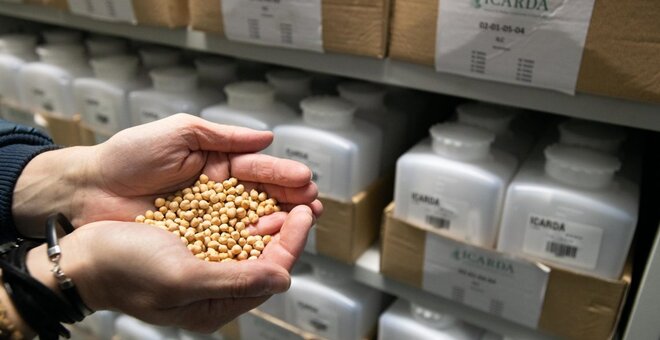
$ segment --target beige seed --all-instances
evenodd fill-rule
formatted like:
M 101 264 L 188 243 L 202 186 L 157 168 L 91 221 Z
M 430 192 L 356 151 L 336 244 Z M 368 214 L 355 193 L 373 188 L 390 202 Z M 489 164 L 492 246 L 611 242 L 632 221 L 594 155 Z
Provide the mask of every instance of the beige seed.
M 241 247 L 245 247 L 243 246 L 247 245 L 247 242 L 245 238 L 239 238 L 238 243 Z
M 231 234 L 231 236 L 234 240 L 238 241 L 241 236 L 239 232 L 235 231 L 234 230 Z
M 228 248 L 232 248 L 233 247 L 237 244 L 236 240 L 235 240 L 232 238 L 228 238 L 226 244 Z
M 248 253 L 244 251 L 242 251 L 238 254 L 237 259 L 240 261 L 249 259 L 248 258 Z
M 253 214 L 248 218 L 251 225 L 252 223 L 253 225 L 257 223 L 259 219 L 259 215 L 257 214 Z
M 265 208 L 263 206 L 259 206 L 256 211 L 258 216 L 260 217 L 265 215 Z
M 218 241 L 220 237 L 220 234 L 218 233 L 212 233 L 211 235 L 211 239 L 215 241 Z
M 260 192 L 262 193 L 259 193 L 258 197 L 259 201 L 266 201 L 268 197 L 266 193 L 264 192 Z
M 182 237 L 180 238 L 183 244 L 187 246 L 189 242 L 185 237 Z
M 145 217 L 144 215 L 139 215 L 135 218 L 135 222 L 142 223 L 144 222 L 146 218 Z
M 247 229 L 242 229 L 244 230 L 240 231 L 240 236 L 244 238 L 246 238 L 252 235 L 250 233 Z
M 198 209 L 200 208 L 199 203 L 200 202 L 196 199 L 193 199 L 190 203 L 190 207 L 193 209 Z
M 246 239 L 248 244 L 251 245 L 252 245 L 256 242 L 256 238 L 253 236 L 248 236 Z
M 209 208 L 209 204 L 206 200 L 203 200 L 199 201 L 199 207 L 202 209 L 207 209 Z
M 193 246 L 191 250 L 193 253 L 194 254 L 198 254 L 202 252 L 202 250 L 201 246 L 200 246 L 196 244 L 194 245 Z
M 241 221 L 240 221 L 236 223 L 235 228 L 236 231 L 242 232 L 246 227 L 245 228 L 245 223 Z
M 218 252 L 222 253 L 226 253 L 228 252 L 228 248 L 227 245 L 220 244 L 218 247 Z
M 158 211 L 163 214 L 164 214 L 168 211 L 167 207 L 163 206 L 159 208 Z
M 250 260 L 256 260 L 259 258 L 256 256 L 251 256 L 247 259 Z
M 229 180 L 232 186 L 236 186 L 238 184 L 238 180 L 234 177 L 231 177 Z
M 259 240 L 254 243 L 254 249 L 259 250 L 257 251 L 262 251 L 265 247 L 265 245 L 263 241 Z
M 210 241 L 209 243 L 208 241 L 207 247 L 211 249 L 218 250 L 220 245 L 220 243 L 216 241 Z
M 148 219 L 153 220 L 154 218 L 154 212 L 150 210 L 147 210 L 145 213 L 145 218 Z
M 241 253 L 243 251 L 241 246 L 237 245 L 234 245 L 231 249 L 231 253 L 235 255 L 237 255 Z
M 157 198 L 156 198 L 154 203 L 156 208 L 159 208 L 164 206 L 166 201 L 164 198 L 159 198 L 161 197 Z
M 252 246 L 248 244 L 244 244 L 243 246 L 243 250 L 249 253 L 253 250 L 253 247 Z
M 261 255 L 261 252 L 259 251 L 260 250 L 254 249 L 250 251 L 250 255 L 252 256 L 256 256 L 257 257 Z
M 208 183 L 209 179 L 209 177 L 207 175 L 203 174 L 201 174 L 199 178 L 199 182 L 203 184 Z
M 199 254 L 195 254 L 195 258 L 196 257 L 200 259 L 205 259 L 206 257 L 207 256 L 203 253 L 197 253 Z

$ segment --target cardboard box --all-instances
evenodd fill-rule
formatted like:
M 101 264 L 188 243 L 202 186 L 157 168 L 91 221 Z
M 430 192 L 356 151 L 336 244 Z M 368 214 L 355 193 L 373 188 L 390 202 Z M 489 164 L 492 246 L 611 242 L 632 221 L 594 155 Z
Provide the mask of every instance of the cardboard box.
M 651 102 L 660 103 L 660 84 L 657 80 L 657 76 L 660 72 L 660 64 L 657 60 L 660 50 L 660 3 L 641 0 L 618 1 L 612 0 L 596 0 L 586 40 L 576 87 L 577 92 Z M 390 58 L 430 65 L 434 65 L 438 8 L 440 0 L 394 0 L 390 40 Z
M 327 198 L 319 198 L 324 206 L 324 212 L 314 228 L 317 230 L 309 236 L 314 238 L 315 248 L 317 253 L 330 257 L 345 263 L 352 264 L 377 240 L 381 223 L 382 209 L 391 201 L 393 188 L 393 176 L 387 176 L 376 181 L 364 190 L 353 197 L 351 202 L 342 202 Z
M 322 0 L 322 35 L 324 52 L 345 53 L 380 58 L 384 58 L 386 53 L 389 13 L 389 0 Z M 224 27 L 220 0 L 190 0 L 190 24 L 193 29 L 208 32 L 224 35 Z
M 537 328 L 551 334 L 570 339 L 605 339 L 613 336 L 623 306 L 630 281 L 630 265 L 620 280 L 607 280 L 550 267 Z M 424 274 L 423 269 L 426 239 L 430 231 L 412 225 L 393 217 L 393 203 L 385 211 L 385 218 L 382 234 L 381 272 L 388 277 L 421 288 Z M 511 258 L 510 255 L 499 253 L 501 259 Z M 453 240 L 458 249 L 464 243 Z M 533 261 L 522 260 L 533 264 Z M 489 249 L 488 252 L 498 253 Z M 525 282 L 519 283 L 524 286 Z
M 79 15 L 91 17 L 95 19 L 120 22 L 127 22 L 140 25 L 161 26 L 171 28 L 184 27 L 188 25 L 188 0 L 134 0 L 130 2 L 113 0 L 68 0 L 68 4 L 67 8 L 72 12 Z

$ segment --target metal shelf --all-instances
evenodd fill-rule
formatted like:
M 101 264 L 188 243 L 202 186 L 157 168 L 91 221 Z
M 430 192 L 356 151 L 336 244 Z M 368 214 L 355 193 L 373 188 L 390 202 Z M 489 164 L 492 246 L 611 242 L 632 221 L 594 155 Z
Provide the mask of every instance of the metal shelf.
M 546 112 L 650 130 L 660 131 L 660 105 L 636 102 L 591 95 L 580 94 L 572 96 L 552 91 L 480 80 L 459 76 L 435 72 L 431 67 L 390 60 L 384 60 L 330 53 L 325 54 L 296 50 L 261 46 L 232 42 L 215 35 L 191 30 L 140 26 L 123 23 L 105 22 L 75 15 L 46 7 L 0 3 L 0 14 L 14 17 L 150 42 L 231 56 L 243 59 L 269 63 L 369 81 L 514 106 Z
M 374 245 L 362 255 L 354 266 L 346 265 L 326 257 L 307 253 L 303 253 L 302 260 L 310 264 L 350 273 L 354 280 L 371 287 L 436 310 L 445 312 L 473 324 L 514 339 L 553 339 L 553 337 L 541 332 L 475 309 L 448 299 L 443 298 L 385 277 L 380 272 L 380 251 L 378 245 Z

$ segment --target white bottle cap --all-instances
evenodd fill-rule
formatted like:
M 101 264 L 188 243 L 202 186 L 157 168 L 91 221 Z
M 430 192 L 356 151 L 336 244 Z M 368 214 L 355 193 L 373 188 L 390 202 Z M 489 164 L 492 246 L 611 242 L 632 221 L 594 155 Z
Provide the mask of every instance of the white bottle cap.
M 386 87 L 379 85 L 365 82 L 355 81 L 341 82 L 337 88 L 340 96 L 356 105 L 359 109 L 366 110 L 380 109 L 384 107 L 384 102 L 387 91 Z
M 0 36 L 0 53 L 14 54 L 18 54 L 33 53 L 36 47 L 37 38 L 35 35 L 27 34 L 8 34 Z
M 114 81 L 124 82 L 134 78 L 138 72 L 139 64 L 139 60 L 136 56 L 130 55 L 115 55 L 111 56 L 93 58 L 90 62 L 96 77 L 100 79 L 104 79 Z
M 458 122 L 465 124 L 482 128 L 493 132 L 498 135 L 505 133 L 509 127 L 516 114 L 515 109 L 511 109 L 503 106 L 476 102 L 460 104 L 456 109 L 458 116 Z
M 274 90 L 271 86 L 264 82 L 252 81 L 244 81 L 230 84 L 225 87 L 224 90 L 227 95 L 229 108 L 230 107 L 243 110 L 256 110 L 265 109 L 274 103 Z
M 269 71 L 266 75 L 269 84 L 273 86 L 278 94 L 308 96 L 311 92 L 311 76 L 307 73 L 299 70 L 279 69 L 277 70 Z
M 414 319 L 430 326 L 434 328 L 439 329 L 448 328 L 453 326 L 460 321 L 453 316 L 446 314 L 440 313 L 423 307 L 417 304 L 411 302 L 410 305 L 411 309 L 411 313 Z
M 544 152 L 546 157 L 545 168 L 545 172 L 551 177 L 561 182 L 571 185 L 588 188 L 600 188 L 608 185 L 612 180 L 615 173 L 621 168 L 621 163 L 616 157 L 609 154 L 585 148 L 560 144 L 555 144 L 547 147 Z
M 41 61 L 48 64 L 62 65 L 66 65 L 74 63 L 84 62 L 86 61 L 85 50 L 83 46 L 78 44 L 50 44 L 39 46 L 36 51 Z
M 179 67 L 175 66 L 173 67 L 168 67 L 158 68 L 151 71 L 149 73 L 153 83 L 154 88 L 159 91 L 180 93 L 194 91 L 197 87 L 198 77 L 194 68 L 188 67 Z
M 74 44 L 79 43 L 82 39 L 82 32 L 78 31 L 63 29 L 54 29 L 56 30 L 44 31 L 42 34 L 46 44 Z
M 147 46 L 138 50 L 142 63 L 145 68 L 150 70 L 155 68 L 171 66 L 178 64 L 181 56 L 181 51 L 170 48 L 155 46 Z
M 489 155 L 491 145 L 495 139 L 494 133 L 484 129 L 458 123 L 445 123 L 443 124 L 437 124 L 431 127 L 429 131 L 432 138 L 432 149 L 438 154 L 447 158 L 465 161 L 475 160 L 484 158 Z
M 93 37 L 95 38 L 90 38 L 85 41 L 86 46 L 90 57 L 99 57 L 122 54 L 126 52 L 127 48 L 127 42 L 122 39 L 111 37 Z
M 564 144 L 580 146 L 614 154 L 618 152 L 622 143 L 626 138 L 626 134 L 623 128 L 601 123 L 592 122 L 576 119 L 571 119 L 559 125 L 560 137 L 560 142 Z
M 237 62 L 230 58 L 215 56 L 206 56 L 204 57 L 196 58 L 194 64 L 201 79 L 208 80 L 216 85 L 223 86 L 237 79 Z
M 300 106 L 303 112 L 303 120 L 310 125 L 322 128 L 333 129 L 351 126 L 356 109 L 355 105 L 344 99 L 333 96 L 312 96 L 301 101 Z

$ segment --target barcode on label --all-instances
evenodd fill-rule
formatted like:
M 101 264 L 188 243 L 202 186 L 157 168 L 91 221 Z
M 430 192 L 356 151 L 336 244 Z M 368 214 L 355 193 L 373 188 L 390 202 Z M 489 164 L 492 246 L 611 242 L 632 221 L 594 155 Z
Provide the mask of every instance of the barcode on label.
M 451 221 L 447 219 L 440 217 L 428 215 L 424 218 L 426 219 L 426 223 L 436 228 L 443 229 L 447 229 L 450 227 Z
M 547 242 L 546 247 L 546 252 L 553 254 L 557 257 L 565 257 L 576 258 L 577 253 L 578 249 L 577 247 L 563 244 L 554 242 L 550 241 L 552 242 Z

